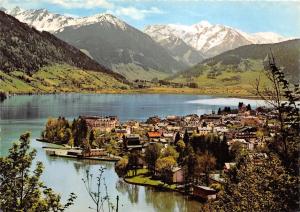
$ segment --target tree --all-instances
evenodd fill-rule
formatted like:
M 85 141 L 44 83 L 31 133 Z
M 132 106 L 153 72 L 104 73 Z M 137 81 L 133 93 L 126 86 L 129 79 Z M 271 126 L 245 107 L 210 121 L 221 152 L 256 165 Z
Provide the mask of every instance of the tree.
M 186 143 L 184 144 L 188 144 L 190 139 L 189 136 L 188 132 L 187 131 L 186 129 L 184 134 L 183 141 Z
M 234 160 L 238 159 L 242 152 L 242 150 L 243 148 L 241 143 L 237 142 L 236 142 L 232 144 L 230 150 L 230 152 L 232 159 L 236 159 Z
M 127 157 L 123 157 L 116 163 L 115 168 L 115 170 L 119 177 L 125 176 L 127 174 L 128 168 L 128 159 Z
M 42 137 L 48 141 L 53 143 L 66 144 L 67 144 L 72 136 L 72 134 L 69 123 L 64 117 L 60 117 L 57 119 L 49 118 L 46 124 L 45 130 L 42 133 Z
M 176 165 L 176 161 L 173 156 L 169 156 L 160 158 L 156 161 L 156 165 L 157 171 L 161 177 L 162 181 L 166 183 L 170 183 L 172 178 L 172 170 Z
M 175 136 L 175 138 L 174 143 L 177 144 L 177 142 L 181 139 L 180 132 L 177 132 Z
M 172 156 L 176 161 L 179 156 L 179 153 L 177 152 L 175 148 L 169 145 L 167 147 L 163 149 L 162 156 L 163 157 L 165 157 Z
M 72 129 L 74 141 L 74 145 L 76 146 L 80 146 L 84 140 L 85 139 L 87 138 L 87 134 L 88 130 L 87 125 L 85 120 L 81 118 L 77 119 L 75 119 L 72 124 Z
M 112 140 L 110 142 L 106 147 L 106 149 L 109 154 L 116 155 L 118 154 L 118 145 L 116 141 Z
M 94 130 L 92 130 L 90 131 L 89 140 L 90 144 L 92 144 L 95 140 Z
M 271 82 L 271 86 L 266 86 L 261 84 L 260 80 L 258 78 L 256 85 L 256 94 L 264 100 L 271 107 L 273 112 L 275 113 L 277 122 L 275 124 L 278 126 L 279 130 L 277 130 L 276 134 L 273 140 L 269 145 L 269 149 L 277 154 L 283 162 L 283 163 L 294 175 L 299 175 L 299 168 L 298 157 L 300 153 L 299 144 L 300 146 L 300 115 L 299 108 L 300 104 L 296 102 L 300 100 L 300 85 L 291 85 L 285 78 L 284 74 L 282 70 L 278 68 L 273 57 L 269 58 L 269 62 L 266 67 L 266 75 L 270 82 Z
M 26 133 L 20 136 L 19 143 L 15 143 L 9 151 L 9 156 L 0 158 L 0 209 L 5 212 L 14 211 L 63 211 L 67 208 L 72 205 L 76 197 L 74 193 L 70 193 L 70 197 L 65 205 L 62 204 L 60 200 L 60 196 L 54 193 L 52 189 L 45 186 L 40 180 L 40 178 L 43 172 L 43 166 L 41 162 L 37 162 L 35 169 L 31 171 L 32 163 L 36 155 L 36 150 L 30 150 L 30 134 Z
M 249 103 L 246 107 L 247 112 L 248 111 L 251 111 L 251 105 Z
M 276 155 L 269 155 L 269 157 L 261 160 L 262 161 L 258 164 L 253 163 L 248 156 L 241 157 L 237 164 L 236 168 L 230 169 L 225 179 L 224 189 L 219 193 L 217 201 L 210 204 L 213 206 L 214 211 L 295 211 L 299 208 L 297 206 L 299 178 L 290 176 L 285 170 L 280 161 Z
M 68 144 L 72 149 L 74 146 L 74 138 L 72 136 L 69 140 Z
M 91 146 L 88 140 L 86 139 L 84 139 L 82 143 L 82 149 L 84 150 L 82 150 L 84 154 L 90 154 L 91 150 Z
M 137 170 L 139 165 L 139 160 L 141 156 L 140 155 L 138 151 L 134 151 L 130 153 L 128 157 L 128 168 L 131 170 L 133 170 L 133 175 L 136 175 L 137 174 Z
M 147 147 L 145 151 L 145 160 L 148 166 L 148 168 L 153 175 L 155 173 L 156 163 L 157 159 L 159 158 L 161 154 L 161 150 L 162 148 L 160 144 L 154 143 L 156 144 L 151 144 L 148 146 Z
M 187 184 L 188 183 L 193 182 L 195 178 L 196 164 L 196 155 L 191 145 L 189 143 L 185 149 L 185 156 L 183 160 L 183 164 L 184 172 L 185 177 L 184 178 Z
M 179 140 L 176 145 L 177 150 L 179 153 L 179 162 L 183 162 L 182 161 L 185 155 L 184 152 L 185 154 L 185 150 L 186 146 L 183 140 Z
M 193 147 L 194 151 L 200 153 L 204 153 L 207 151 L 213 155 L 216 159 L 216 164 L 218 169 L 222 169 L 222 166 L 223 168 L 225 162 L 229 161 L 231 159 L 228 145 L 226 136 L 220 136 L 214 133 L 210 133 L 206 135 L 194 136 L 190 139 L 190 142 Z
M 238 109 L 240 110 L 244 105 L 244 103 L 243 102 L 239 102 L 238 105 Z
M 70 128 L 65 128 L 63 132 L 62 140 L 64 144 L 68 144 L 70 140 L 71 138 L 72 140 L 72 132 Z
M 205 153 L 198 156 L 197 155 L 196 161 L 197 159 L 197 173 L 204 173 L 205 175 L 205 180 L 206 185 L 209 185 L 209 175 L 212 169 L 213 170 L 215 168 L 216 164 L 216 158 L 211 154 L 207 152 L 205 152 Z

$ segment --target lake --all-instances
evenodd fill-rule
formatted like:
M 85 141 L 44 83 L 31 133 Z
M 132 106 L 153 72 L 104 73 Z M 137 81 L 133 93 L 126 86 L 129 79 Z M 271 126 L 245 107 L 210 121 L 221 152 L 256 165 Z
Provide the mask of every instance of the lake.
M 232 98 L 222 98 L 200 95 L 178 95 L 156 94 L 62 94 L 58 95 L 48 95 L 14 96 L 9 98 L 0 104 L 0 156 L 6 155 L 13 141 L 17 140 L 20 134 L 27 131 L 31 131 L 31 146 L 37 150 L 37 155 L 36 160 L 43 162 L 45 169 L 42 178 L 46 185 L 51 187 L 57 192 L 61 194 L 63 200 L 67 199 L 69 193 L 74 192 L 78 197 L 69 211 L 76 212 L 91 211 L 87 208 L 93 205 L 85 189 L 82 179 L 85 175 L 85 171 L 88 170 L 95 175 L 100 166 L 107 168 L 104 174 L 111 198 L 120 197 L 119 206 L 119 211 L 144 212 L 161 211 L 165 212 L 172 211 L 199 211 L 200 203 L 175 192 L 164 192 L 151 188 L 127 184 L 120 180 L 114 170 L 114 164 L 110 162 L 80 161 L 72 159 L 56 158 L 46 155 L 42 147 L 47 145 L 34 140 L 39 137 L 48 117 L 54 117 L 63 116 L 71 120 L 81 115 L 115 115 L 119 117 L 120 121 L 124 121 L 133 119 L 142 121 L 151 116 L 157 115 L 163 117 L 170 115 L 202 114 L 217 111 L 219 107 L 230 106 L 235 108 L 240 100 L 247 104 L 250 103 L 253 108 L 259 105 L 263 105 L 261 101 Z

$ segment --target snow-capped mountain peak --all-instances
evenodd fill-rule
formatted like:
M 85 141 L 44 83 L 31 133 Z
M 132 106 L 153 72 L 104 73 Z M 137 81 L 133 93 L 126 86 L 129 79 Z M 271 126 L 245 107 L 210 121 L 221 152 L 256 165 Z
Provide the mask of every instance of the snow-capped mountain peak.
M 207 21 L 203 20 L 205 21 L 202 21 L 198 23 L 191 26 L 193 28 L 200 29 L 212 27 L 212 24 Z
M 118 27 L 125 30 L 127 26 L 126 23 L 114 16 L 106 13 L 93 15 L 94 16 L 82 17 L 76 18 L 64 15 L 56 14 L 50 12 L 46 9 L 36 9 L 24 10 L 19 7 L 17 7 L 10 10 L 5 10 L 6 13 L 15 17 L 21 21 L 30 25 L 41 31 L 48 31 L 53 33 L 57 31 L 62 31 L 64 27 L 70 26 L 79 27 L 85 25 L 95 24 L 96 23 L 109 24 L 113 26 Z
M 8 13 L 14 16 L 24 11 L 24 10 L 17 6 L 17 7 L 14 8 L 10 10 L 8 10 Z
M 282 41 L 287 39 L 282 36 L 272 32 L 262 32 L 253 34 L 249 34 L 228 26 L 217 24 L 212 24 L 207 21 L 202 21 L 198 23 L 190 26 L 184 25 L 173 24 L 163 25 L 152 25 L 145 28 L 144 32 L 151 36 L 151 37 L 159 43 L 162 37 L 166 40 L 166 38 L 177 37 L 183 40 L 186 44 L 203 53 L 207 56 L 212 56 L 237 47 L 244 45 L 252 44 L 269 43 L 273 43 Z
M 31 26 L 32 26 L 41 31 L 46 31 L 53 32 L 71 23 L 74 19 L 71 17 L 69 17 L 62 15 L 50 13 L 48 10 L 44 9 L 36 9 L 24 10 L 18 7 L 8 10 L 4 11 L 8 14 L 13 16 L 22 22 L 26 23 Z
M 123 30 L 124 30 L 127 28 L 127 24 L 123 21 L 119 19 L 113 15 L 107 13 L 103 13 L 101 14 L 97 14 L 89 17 L 85 17 L 76 19 L 72 25 L 76 25 L 79 26 L 93 24 L 98 23 L 102 23 L 110 24 Z

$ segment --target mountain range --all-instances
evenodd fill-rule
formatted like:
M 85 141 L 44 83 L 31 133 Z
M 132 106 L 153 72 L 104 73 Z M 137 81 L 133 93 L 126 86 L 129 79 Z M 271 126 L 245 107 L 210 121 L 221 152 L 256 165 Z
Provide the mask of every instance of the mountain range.
M 18 7 L 11 10 L 5 10 L 5 12 L 30 25 L 41 31 L 47 31 L 79 49 L 94 60 L 131 80 L 144 78 L 151 79 L 156 77 L 163 78 L 169 75 L 188 68 L 208 58 L 229 50 L 245 45 L 261 43 L 273 43 L 288 39 L 271 32 L 264 33 L 248 34 L 237 29 L 231 27 L 220 25 L 214 25 L 204 21 L 191 26 L 177 25 L 172 24 L 164 25 L 155 25 L 147 26 L 143 32 L 131 26 L 113 15 L 107 14 L 98 14 L 93 16 L 76 18 L 64 15 L 54 14 L 44 9 L 34 10 L 25 10 Z
M 166 25 L 155 25 L 147 26 L 144 31 L 152 37 L 156 41 L 164 46 L 171 45 L 169 44 L 174 43 L 174 38 L 179 39 L 195 50 L 201 52 L 206 58 L 214 56 L 226 51 L 236 48 L 240 46 L 252 44 L 273 43 L 279 42 L 287 39 L 282 36 L 275 33 L 269 32 L 250 34 L 248 34 L 237 29 L 227 26 L 217 24 L 213 25 L 206 21 L 203 21 L 199 23 L 191 26 L 170 24 Z
M 154 41 L 151 37 L 121 20 L 110 14 L 98 14 L 93 16 L 80 18 L 67 17 L 63 15 L 53 14 L 44 9 L 36 10 L 23 10 L 17 7 L 11 10 L 6 10 L 7 13 L 15 17 L 21 21 L 41 30 L 49 31 L 61 39 L 76 47 L 89 56 L 105 66 L 125 76 L 130 79 L 142 78 L 148 75 L 153 77 L 161 75 L 166 76 L 167 74 L 174 73 L 189 66 L 178 61 L 171 56 L 170 52 Z

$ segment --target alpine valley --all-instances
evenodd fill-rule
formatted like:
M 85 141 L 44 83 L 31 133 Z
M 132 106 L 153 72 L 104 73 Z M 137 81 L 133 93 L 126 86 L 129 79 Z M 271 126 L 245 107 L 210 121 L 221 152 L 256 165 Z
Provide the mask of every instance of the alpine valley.
M 284 51 L 293 56 L 290 60 L 296 59 L 293 63 L 294 67 L 287 67 L 287 71 L 296 83 L 299 78 L 292 76 L 299 74 L 299 65 L 296 58 L 299 52 L 292 45 L 299 42 L 272 32 L 260 32 L 251 34 L 231 27 L 202 21 L 195 25 L 161 24 L 145 26 L 143 32 L 111 14 L 98 14 L 87 17 L 74 17 L 52 13 L 45 9 L 35 9 L 25 10 L 17 7 L 9 10 L 1 8 L 8 15 L 0 14 L 20 27 L 13 29 L 11 36 L 4 32 L 2 25 L 9 27 L 6 22 L 1 20 L 1 39 L 0 47 L 7 46 L 4 42 L 12 42 L 18 50 L 10 49 L 9 56 L 5 49 L 0 50 L 5 59 L 0 68 L 4 72 L 0 72 L 2 79 L 16 78 L 5 82 L 6 87 L 1 85 L 0 89 L 13 92 L 20 88 L 14 84 L 22 85 L 26 84 L 26 80 L 36 80 L 36 75 L 47 67 L 51 66 L 50 72 L 55 75 L 56 71 L 62 69 L 62 77 L 56 76 L 56 80 L 62 83 L 68 83 L 75 87 L 76 76 L 72 82 L 65 82 L 68 78 L 63 76 L 68 73 L 75 73 L 72 69 L 92 70 L 115 79 L 99 83 L 92 88 L 88 86 L 80 86 L 88 90 L 96 90 L 103 85 L 111 89 L 118 88 L 127 89 L 129 85 L 126 81 L 142 80 L 153 83 L 153 79 L 167 81 L 171 83 L 180 83 L 184 86 L 192 82 L 197 84 L 198 90 L 213 86 L 217 83 L 226 87 L 234 85 L 238 87 L 233 89 L 245 89 L 238 86 L 241 82 L 249 88 L 250 82 L 243 78 L 253 78 L 263 71 L 263 61 L 269 53 L 269 49 L 275 48 L 275 58 L 277 53 L 282 56 Z M 24 45 L 20 32 L 25 39 L 35 35 L 45 38 L 48 45 L 41 45 L 37 43 L 29 48 L 36 48 L 35 53 L 42 51 L 42 56 L 37 54 L 33 59 L 28 60 L 28 52 L 23 50 Z M 64 58 L 65 53 L 57 55 L 53 58 L 44 58 L 43 55 L 54 51 L 57 53 L 66 51 L 70 57 Z M 49 84 L 54 83 L 50 78 L 44 80 L 44 89 Z M 31 83 L 27 91 L 44 90 L 35 88 Z M 257 54 L 251 50 L 257 47 L 264 50 Z M 11 15 L 20 21 L 29 25 L 19 23 L 10 17 Z M 227 61 L 233 57 L 238 58 L 238 62 Z M 56 88 L 50 91 L 60 90 L 59 84 L 55 84 Z M 75 90 L 67 86 L 65 91 Z M 160 88 L 161 84 L 152 86 Z M 84 82 L 88 83 L 88 76 Z M 19 74 L 23 71 L 25 76 Z M 18 80 L 17 84 L 12 80 Z M 212 75 L 217 73 L 217 77 Z M 84 72 L 88 74 L 93 72 Z M 223 87 L 219 88 L 224 91 Z

